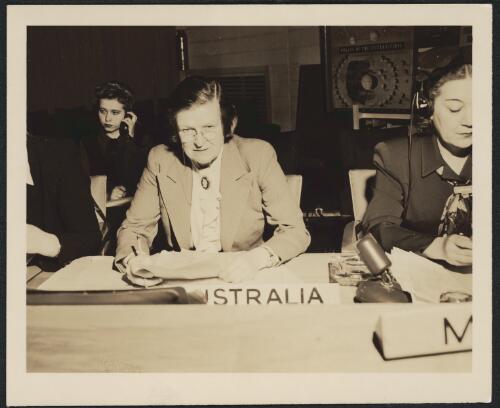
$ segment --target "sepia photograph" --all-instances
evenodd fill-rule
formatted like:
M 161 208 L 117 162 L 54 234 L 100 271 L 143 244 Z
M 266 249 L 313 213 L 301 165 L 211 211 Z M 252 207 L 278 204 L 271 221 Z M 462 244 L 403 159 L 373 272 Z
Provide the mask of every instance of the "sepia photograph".
M 491 400 L 491 295 L 492 7 L 487 5 L 357 5 L 162 6 L 154 5 L 7 6 L 7 405 L 144 405 L 314 403 L 487 402 Z

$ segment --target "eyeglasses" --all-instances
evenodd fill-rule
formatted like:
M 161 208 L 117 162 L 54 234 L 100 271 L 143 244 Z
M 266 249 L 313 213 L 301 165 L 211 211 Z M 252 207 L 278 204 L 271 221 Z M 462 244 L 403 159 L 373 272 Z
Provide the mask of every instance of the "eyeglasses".
M 208 141 L 213 140 L 217 135 L 218 126 L 208 125 L 209 126 L 204 126 L 199 130 L 192 128 L 179 129 L 178 133 L 182 140 L 186 142 L 192 142 L 197 135 L 201 135 Z

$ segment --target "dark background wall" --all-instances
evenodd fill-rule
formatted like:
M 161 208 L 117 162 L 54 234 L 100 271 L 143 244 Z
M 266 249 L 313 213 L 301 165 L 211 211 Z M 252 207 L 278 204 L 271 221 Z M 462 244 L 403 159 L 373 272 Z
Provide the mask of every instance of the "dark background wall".
M 95 111 L 91 109 L 95 86 L 109 80 L 123 81 L 131 86 L 138 102 L 133 110 L 139 115 L 139 124 L 160 143 L 165 135 L 164 102 L 182 76 L 191 72 L 209 70 L 238 72 L 261 67 L 267 74 L 269 121 L 251 130 L 252 120 L 245 121 L 245 111 L 240 109 L 240 121 L 237 131 L 241 136 L 262 138 L 274 145 L 284 172 L 300 174 L 304 177 L 302 207 L 306 210 L 321 208 L 349 214 L 351 210 L 347 173 L 350 168 L 370 168 L 373 145 L 395 133 L 376 128 L 364 131 L 352 131 L 352 111 L 348 109 L 325 109 L 331 88 L 326 86 L 328 75 L 323 75 L 328 63 L 328 52 L 343 44 L 335 35 L 323 36 L 329 32 L 316 27 L 109 27 L 62 26 L 52 27 L 28 27 L 27 39 L 28 101 L 28 128 L 32 133 L 52 137 L 72 137 L 78 139 L 93 131 L 97 123 Z M 414 31 L 414 44 L 406 51 L 435 46 L 448 46 L 470 41 L 465 30 L 451 30 L 438 27 L 416 27 Z M 177 31 L 186 33 L 188 72 L 179 72 L 176 39 Z M 367 28 L 348 28 L 355 43 L 373 42 L 366 34 Z
M 187 34 L 189 55 L 189 65 L 192 70 L 218 70 L 222 71 L 237 68 L 265 67 L 269 78 L 270 122 L 279 125 L 282 131 L 291 131 L 296 129 L 297 100 L 299 87 L 299 70 L 301 65 L 320 64 L 319 27 L 311 26 L 290 27 L 286 26 L 238 27 L 225 26 L 213 27 L 196 27 L 192 26 L 183 28 Z
M 90 108 L 95 86 L 109 80 L 118 80 L 127 83 L 134 91 L 137 100 L 154 100 L 166 97 L 179 80 L 176 66 L 175 27 L 101 27 L 97 26 L 87 27 L 39 27 L 33 26 L 28 28 L 27 39 L 28 73 L 27 83 L 28 95 L 28 112 L 73 108 L 85 105 Z

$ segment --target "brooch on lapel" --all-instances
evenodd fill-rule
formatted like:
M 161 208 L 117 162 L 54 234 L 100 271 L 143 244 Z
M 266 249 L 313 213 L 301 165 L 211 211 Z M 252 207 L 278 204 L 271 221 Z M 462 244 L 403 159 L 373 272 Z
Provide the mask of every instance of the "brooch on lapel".
M 201 185 L 203 189 L 207 190 L 209 188 L 210 184 L 210 183 L 207 177 L 205 176 L 204 175 L 201 179 Z

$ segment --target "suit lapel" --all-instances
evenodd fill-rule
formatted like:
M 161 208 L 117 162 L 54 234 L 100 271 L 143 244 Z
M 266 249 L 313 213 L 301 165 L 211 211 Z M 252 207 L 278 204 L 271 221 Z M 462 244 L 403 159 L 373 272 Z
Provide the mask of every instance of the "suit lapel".
M 223 251 L 230 251 L 242 216 L 251 186 L 251 180 L 250 175 L 244 162 L 234 141 L 234 139 L 225 145 L 222 157 L 221 170 L 221 236 L 221 243 Z
M 172 164 L 167 168 L 165 172 L 160 171 L 158 178 L 159 189 L 172 225 L 175 236 L 180 247 L 186 249 L 191 247 L 191 222 L 190 218 L 191 208 L 192 180 L 192 171 L 190 167 L 183 165 L 176 157 Z

